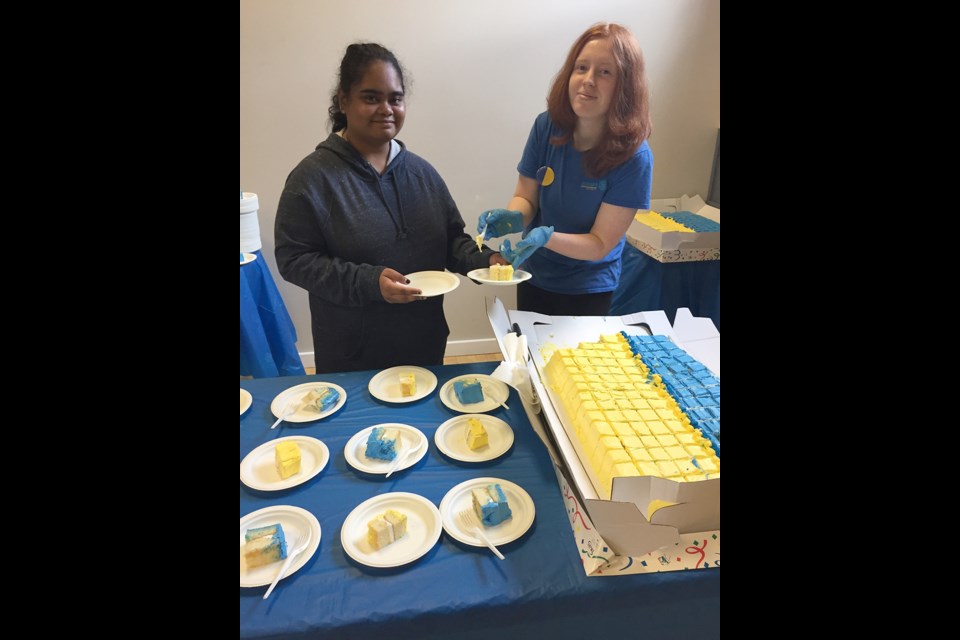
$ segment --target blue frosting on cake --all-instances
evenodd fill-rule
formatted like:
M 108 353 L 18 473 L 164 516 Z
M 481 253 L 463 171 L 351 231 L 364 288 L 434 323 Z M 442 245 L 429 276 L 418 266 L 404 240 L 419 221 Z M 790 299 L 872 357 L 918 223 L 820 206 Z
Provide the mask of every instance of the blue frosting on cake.
M 329 387 L 317 387 L 311 391 L 308 397 L 309 402 L 314 405 L 317 411 L 322 413 L 337 403 L 340 398 L 340 392 Z
M 664 385 L 690 420 L 712 444 L 719 458 L 720 452 L 720 380 L 701 364 L 663 335 L 647 336 L 636 336 L 621 332 L 634 355 L 639 355 L 652 374 L 659 374 Z
M 712 220 L 688 211 L 680 211 L 674 212 L 660 213 L 663 217 L 672 219 L 695 232 L 720 232 L 720 224 Z
M 383 427 L 376 427 L 370 431 L 366 445 L 365 454 L 367 458 L 374 458 L 386 460 L 393 460 L 397 457 L 396 438 L 392 438 L 387 430 Z M 395 436 L 397 430 L 392 430 Z
M 512 513 L 508 504 L 507 499 L 499 483 L 489 484 L 484 487 L 472 490 L 474 508 L 484 527 L 494 526 L 512 517 Z
M 255 567 L 285 559 L 287 555 L 287 545 L 282 527 L 279 523 L 262 527 L 249 529 L 245 534 L 245 545 L 244 554 L 249 568 Z
M 484 398 L 482 387 L 479 381 L 475 379 L 466 379 L 454 381 L 454 390 L 460 404 L 472 404 L 482 402 Z

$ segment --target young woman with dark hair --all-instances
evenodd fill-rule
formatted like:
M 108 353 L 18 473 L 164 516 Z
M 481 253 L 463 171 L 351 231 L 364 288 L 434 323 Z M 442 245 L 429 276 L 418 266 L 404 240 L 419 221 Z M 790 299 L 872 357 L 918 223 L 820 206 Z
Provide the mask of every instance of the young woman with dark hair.
M 350 44 L 340 66 L 339 81 L 328 110 L 333 132 L 289 174 L 278 206 L 275 227 L 275 254 L 281 276 L 308 291 L 317 373 L 375 369 L 401 365 L 441 365 L 449 332 L 443 310 L 443 295 L 423 298 L 421 289 L 408 285 L 405 274 L 446 269 L 464 274 L 474 269 L 505 263 L 501 255 L 484 246 L 481 251 L 464 230 L 464 222 L 445 184 L 435 169 L 396 139 L 406 115 L 406 90 L 403 71 L 394 54 L 379 44 Z

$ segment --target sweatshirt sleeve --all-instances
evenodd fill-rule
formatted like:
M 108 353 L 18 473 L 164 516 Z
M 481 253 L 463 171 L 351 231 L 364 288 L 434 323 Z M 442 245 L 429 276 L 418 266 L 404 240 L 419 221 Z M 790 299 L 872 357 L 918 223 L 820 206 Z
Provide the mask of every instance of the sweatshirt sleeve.
M 350 262 L 329 254 L 320 223 L 322 213 L 320 205 L 298 192 L 284 190 L 279 202 L 275 224 L 275 256 L 281 277 L 323 299 L 342 306 L 357 307 L 373 302 L 380 302 L 384 300 L 380 291 L 379 279 L 384 267 Z

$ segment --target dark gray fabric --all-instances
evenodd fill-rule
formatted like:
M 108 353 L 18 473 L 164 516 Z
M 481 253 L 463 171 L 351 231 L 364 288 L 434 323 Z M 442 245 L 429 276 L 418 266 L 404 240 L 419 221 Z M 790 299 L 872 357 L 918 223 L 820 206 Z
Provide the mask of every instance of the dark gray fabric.
M 449 332 L 443 314 L 441 297 L 397 306 L 384 302 L 379 289 L 379 275 L 386 266 L 405 274 L 428 270 L 448 270 L 461 273 L 488 266 L 492 251 L 485 247 L 482 256 L 471 237 L 464 233 L 464 222 L 442 178 L 430 164 L 401 145 L 401 150 L 381 176 L 341 137 L 333 133 L 290 173 L 281 196 L 275 222 L 275 253 L 281 277 L 309 291 L 314 342 L 318 371 L 362 370 L 402 364 L 442 364 L 443 349 L 436 346 L 444 343 Z

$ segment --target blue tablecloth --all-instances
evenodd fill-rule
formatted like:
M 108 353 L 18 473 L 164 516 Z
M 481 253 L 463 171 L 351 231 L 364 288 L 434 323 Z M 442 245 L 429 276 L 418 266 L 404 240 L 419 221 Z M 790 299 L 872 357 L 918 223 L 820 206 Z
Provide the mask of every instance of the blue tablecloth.
M 662 263 L 642 252 L 629 244 L 625 244 L 622 255 L 622 271 L 618 287 L 614 292 L 610 315 L 624 315 L 643 311 L 664 310 L 672 324 L 678 308 L 687 306 L 695 317 L 710 317 L 719 331 L 720 327 L 720 260 L 713 260 L 686 262 Z
M 307 509 L 319 519 L 323 534 L 318 552 L 299 572 L 283 580 L 268 600 L 261 600 L 266 587 L 240 589 L 240 638 L 450 638 L 513 638 L 523 634 L 542 639 L 605 637 L 682 638 L 720 638 L 720 569 L 609 577 L 586 577 L 549 456 L 531 427 L 515 389 L 508 400 L 509 411 L 500 408 L 490 413 L 512 425 L 516 442 L 505 456 L 480 465 L 451 461 L 437 450 L 433 437 L 438 426 L 458 414 L 443 406 L 436 391 L 424 399 L 407 405 L 387 405 L 371 397 L 366 387 L 375 371 L 288 378 L 242 380 L 240 386 L 253 394 L 252 408 L 240 419 L 240 459 L 262 443 L 282 436 L 300 434 L 318 438 L 328 446 L 332 460 L 319 475 L 303 485 L 280 492 L 258 492 L 240 483 L 240 517 L 269 505 L 289 504 Z M 501 562 L 486 549 L 463 545 L 444 534 L 433 549 L 412 564 L 392 569 L 374 569 L 356 563 L 345 554 L 340 541 L 342 523 L 355 506 L 378 494 L 395 491 L 416 492 L 438 505 L 448 490 L 465 480 L 489 476 L 506 479 L 523 487 L 535 502 L 536 520 L 524 537 L 500 547 L 507 559 Z M 429 438 L 429 452 L 419 463 L 386 479 L 353 471 L 342 453 L 348 438 L 367 426 L 385 422 L 398 422 L 415 426 Z M 274 396 L 290 386 L 323 379 L 345 388 L 348 400 L 341 411 L 318 422 L 267 430 L 274 419 L 269 408 Z M 438 389 L 451 378 L 468 373 L 491 373 L 493 363 L 429 367 L 438 377 Z
M 305 373 L 296 348 L 296 331 L 266 263 L 260 251 L 255 251 L 257 259 L 240 267 L 240 375 L 262 377 L 301 375 Z

